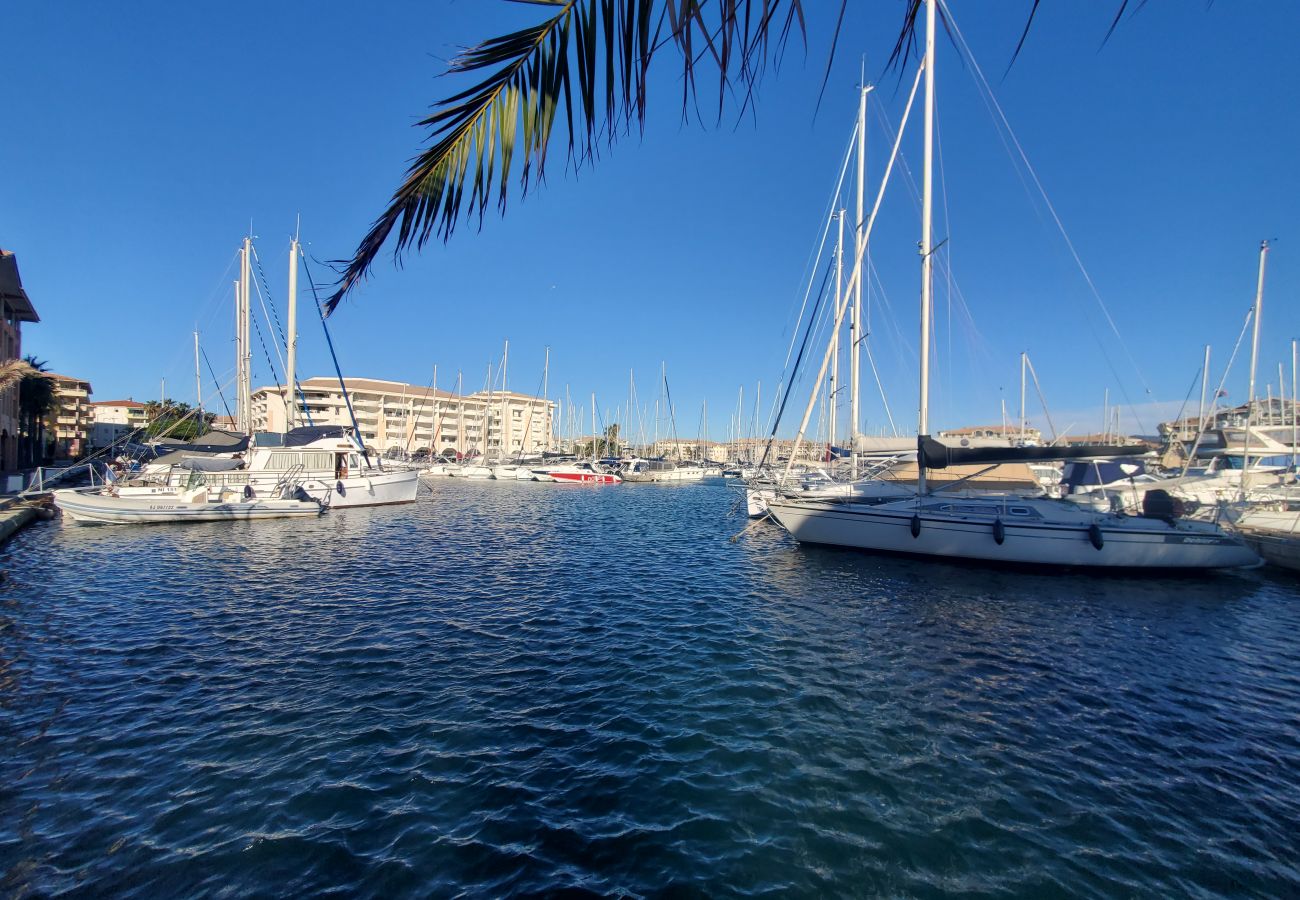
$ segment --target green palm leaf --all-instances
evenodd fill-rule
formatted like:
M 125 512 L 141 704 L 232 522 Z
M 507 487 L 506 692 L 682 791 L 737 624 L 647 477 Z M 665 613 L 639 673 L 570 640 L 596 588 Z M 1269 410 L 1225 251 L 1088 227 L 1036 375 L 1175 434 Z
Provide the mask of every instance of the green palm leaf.
M 447 241 L 465 216 L 481 221 L 492 202 L 504 212 L 511 182 L 516 179 L 523 196 L 543 179 L 557 119 L 562 119 L 567 137 L 567 160 L 576 170 L 595 159 L 600 148 L 645 122 L 647 73 L 652 59 L 665 47 L 675 48 L 682 60 L 682 106 L 684 119 L 698 100 L 700 64 L 717 78 L 717 117 L 722 117 L 727 98 L 740 94 L 741 112 L 748 108 L 754 88 L 767 68 L 778 68 L 791 34 L 806 35 L 803 0 L 512 0 L 552 11 L 539 23 L 478 44 L 451 60 L 448 75 L 482 74 L 482 81 L 441 101 L 418 126 L 428 129 L 431 145 L 411 162 L 404 180 L 349 260 L 336 261 L 340 277 L 324 307 L 328 315 L 368 273 L 385 245 L 391 241 L 396 263 L 411 248 L 422 248 L 435 235 Z M 917 53 L 917 27 L 923 0 L 903 0 L 903 22 L 888 65 L 894 67 Z M 848 0 L 841 0 L 823 84 L 825 88 Z M 1019 54 L 1042 0 L 1033 0 L 1012 62 Z M 1121 0 L 1107 39 L 1131 4 L 1140 9 L 1147 0 Z
M 449 74 L 484 73 L 481 81 L 435 104 L 433 113 L 417 124 L 429 131 L 430 147 L 415 158 L 384 213 L 374 222 L 349 261 L 340 261 L 340 279 L 325 308 L 328 313 L 366 276 L 385 244 L 393 240 L 396 261 L 411 247 L 418 249 L 435 236 L 447 240 L 465 217 L 481 221 L 492 203 L 504 211 L 511 182 L 517 180 L 523 196 L 543 179 L 557 120 L 562 121 L 567 137 L 567 161 L 577 170 L 634 126 L 642 127 L 646 110 L 646 76 L 651 61 L 664 46 L 678 49 L 683 63 L 683 115 L 697 95 L 696 66 L 706 59 L 717 76 L 718 116 L 738 85 L 748 94 L 767 67 L 777 63 L 792 31 L 804 29 L 802 0 L 514 0 L 554 10 L 539 23 L 478 44 L 451 60 Z

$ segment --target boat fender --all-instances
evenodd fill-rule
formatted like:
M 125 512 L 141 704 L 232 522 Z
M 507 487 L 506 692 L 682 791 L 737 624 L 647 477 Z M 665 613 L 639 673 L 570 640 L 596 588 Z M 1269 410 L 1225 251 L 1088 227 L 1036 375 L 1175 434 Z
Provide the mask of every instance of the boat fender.
M 1099 551 L 1104 547 L 1104 538 L 1100 527 L 1097 523 L 1093 523 L 1088 530 L 1088 536 L 1092 545 Z
M 995 541 L 998 545 L 1002 545 L 1005 540 L 1005 528 L 1001 518 L 995 518 L 993 525 L 993 534 Z
M 253 489 L 251 485 L 245 484 L 243 491 L 243 496 L 246 501 L 254 497 L 254 493 Z
M 340 479 L 336 484 L 336 489 L 337 493 L 341 496 L 345 495 L 345 488 L 343 483 Z
M 910 523 L 910 530 L 913 537 L 918 538 L 921 531 L 921 520 L 918 514 L 914 514 Z

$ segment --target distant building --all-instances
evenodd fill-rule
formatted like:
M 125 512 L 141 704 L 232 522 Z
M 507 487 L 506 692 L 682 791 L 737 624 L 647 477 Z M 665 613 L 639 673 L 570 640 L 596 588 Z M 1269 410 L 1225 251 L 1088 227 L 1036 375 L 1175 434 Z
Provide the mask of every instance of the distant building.
M 651 450 L 653 456 L 671 459 L 723 462 L 729 461 L 731 445 L 692 439 L 664 439 L 654 443 Z
M 40 321 L 22 285 L 15 256 L 12 252 L 0 249 L 0 333 L 0 362 L 21 358 L 21 323 Z M 0 392 L 0 469 L 12 470 L 17 468 L 17 447 L 21 424 L 19 420 L 19 391 L 17 385 Z
M 1022 437 L 1022 431 L 1018 424 L 1003 424 L 999 425 L 977 425 L 939 431 L 937 437 L 943 439 L 959 440 L 964 439 L 997 439 L 1018 442 Z M 1026 442 L 1036 444 L 1041 442 L 1041 432 L 1036 428 L 1027 425 L 1023 431 L 1023 437 Z
M 54 439 L 54 454 L 55 458 L 74 459 L 86 454 L 88 448 L 90 431 L 94 420 L 90 398 L 93 390 L 89 381 L 54 373 L 46 373 L 55 383 L 55 397 L 57 405 L 52 415 L 50 431 Z
M 97 401 L 90 403 L 92 419 L 89 437 L 89 446 L 91 450 L 98 450 L 109 446 L 132 432 L 145 427 L 148 423 L 145 404 L 128 399 L 126 400 Z
M 514 392 L 477 393 L 463 396 L 408 383 L 349 377 L 346 382 L 363 443 L 382 453 L 392 450 L 415 452 L 505 455 L 540 452 L 550 447 L 554 402 Z M 351 425 L 351 418 L 337 378 L 315 377 L 298 381 L 311 425 Z M 284 387 L 260 387 L 252 392 L 252 419 L 254 431 L 282 432 L 286 428 L 288 407 Z M 297 425 L 309 424 L 300 412 Z

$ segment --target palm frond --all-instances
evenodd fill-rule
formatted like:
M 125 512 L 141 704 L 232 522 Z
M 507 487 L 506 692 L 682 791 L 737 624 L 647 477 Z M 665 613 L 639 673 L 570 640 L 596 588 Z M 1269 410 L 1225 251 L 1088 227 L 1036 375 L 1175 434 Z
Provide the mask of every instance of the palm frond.
M 664 46 L 676 47 L 683 59 L 683 110 L 694 100 L 697 91 L 696 66 L 705 57 L 716 66 L 719 116 L 737 83 L 750 92 L 763 71 L 779 57 L 794 27 L 803 32 L 802 0 L 515 0 L 555 10 L 543 21 L 471 47 L 452 60 L 448 75 L 485 73 L 479 82 L 439 102 L 417 126 L 427 129 L 430 146 L 415 158 L 385 211 L 376 219 L 350 259 L 336 262 L 340 278 L 325 305 L 327 315 L 365 277 L 388 242 L 399 265 L 406 250 L 422 248 L 435 235 L 446 242 L 464 218 L 476 218 L 480 227 L 490 205 L 504 212 L 511 182 L 516 180 L 523 195 L 543 180 L 557 120 L 562 120 L 567 136 L 567 161 L 576 170 L 595 159 L 601 149 L 645 122 L 647 73 L 651 60 Z
M 38 370 L 25 360 L 15 359 L 11 359 L 0 362 L 0 392 L 19 383 L 26 377 L 38 374 Z

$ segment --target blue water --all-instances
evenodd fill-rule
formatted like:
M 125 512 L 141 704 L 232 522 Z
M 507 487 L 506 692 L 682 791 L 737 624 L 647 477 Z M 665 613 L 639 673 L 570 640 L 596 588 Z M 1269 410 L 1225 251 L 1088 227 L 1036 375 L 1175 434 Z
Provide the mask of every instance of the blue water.
M 0 556 L 0 894 L 451 896 L 455 895 L 1090 896 L 1284 896 L 1300 894 L 1300 580 L 1262 571 L 1182 579 L 1027 575 L 799 547 L 767 524 L 729 542 L 747 523 L 729 514 L 736 497 L 719 485 L 583 487 L 444 481 L 412 507 L 334 511 L 315 522 L 101 528 L 38 524 L 0 550 Z

